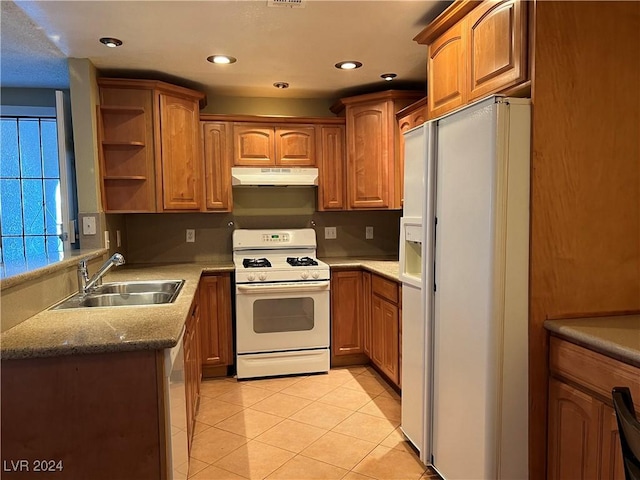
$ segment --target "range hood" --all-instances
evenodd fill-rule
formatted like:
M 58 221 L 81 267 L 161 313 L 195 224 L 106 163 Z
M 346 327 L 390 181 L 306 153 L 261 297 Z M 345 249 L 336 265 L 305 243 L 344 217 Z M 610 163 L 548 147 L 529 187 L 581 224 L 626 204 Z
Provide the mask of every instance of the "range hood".
M 232 167 L 232 186 L 317 186 L 318 182 L 318 168 L 302 168 L 294 167 L 272 168 L 250 167 Z

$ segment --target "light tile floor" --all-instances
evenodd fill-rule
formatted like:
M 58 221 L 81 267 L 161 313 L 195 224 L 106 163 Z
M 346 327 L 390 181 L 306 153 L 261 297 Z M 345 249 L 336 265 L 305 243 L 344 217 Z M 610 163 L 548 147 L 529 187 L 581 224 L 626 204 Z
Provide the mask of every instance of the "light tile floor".
M 400 398 L 371 367 L 351 367 L 331 370 L 328 374 L 240 381 L 231 378 L 204 380 L 202 384 L 200 404 L 192 447 L 189 478 L 194 480 L 245 479 L 279 479 L 302 480 L 308 479 L 381 480 L 415 480 L 432 478 L 433 473 L 426 469 L 400 432 Z

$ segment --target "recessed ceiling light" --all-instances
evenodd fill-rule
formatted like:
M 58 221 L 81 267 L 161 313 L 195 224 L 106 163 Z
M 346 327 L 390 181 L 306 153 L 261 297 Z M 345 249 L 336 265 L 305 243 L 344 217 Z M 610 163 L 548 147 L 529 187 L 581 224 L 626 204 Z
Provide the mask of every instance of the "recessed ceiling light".
M 284 89 L 289 88 L 289 83 L 285 82 L 276 82 L 272 85 L 275 87 L 279 89 Z
M 123 43 L 122 41 L 116 38 L 107 37 L 103 37 L 98 40 L 107 47 L 114 48 L 122 45 Z
M 356 61 L 344 61 L 336 64 L 335 65 L 336 68 L 340 69 L 349 70 L 356 69 L 362 67 L 363 63 Z
M 234 57 L 233 57 L 226 55 L 212 55 L 207 58 L 208 61 L 215 64 L 231 64 L 236 62 L 238 60 Z
M 386 81 L 392 81 L 396 76 L 397 78 L 397 74 L 393 73 L 386 73 L 381 75 L 381 78 L 385 80 Z

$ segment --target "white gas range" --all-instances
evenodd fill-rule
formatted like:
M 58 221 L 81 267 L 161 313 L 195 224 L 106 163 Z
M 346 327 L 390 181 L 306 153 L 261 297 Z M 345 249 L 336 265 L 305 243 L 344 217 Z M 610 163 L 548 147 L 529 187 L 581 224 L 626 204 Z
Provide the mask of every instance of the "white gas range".
M 281 375 L 323 372 L 329 371 L 330 362 L 329 345 L 330 333 L 330 267 L 316 258 L 316 237 L 314 229 L 268 230 L 253 230 L 239 229 L 233 232 L 233 257 L 236 275 L 236 334 L 237 374 L 239 379 Z

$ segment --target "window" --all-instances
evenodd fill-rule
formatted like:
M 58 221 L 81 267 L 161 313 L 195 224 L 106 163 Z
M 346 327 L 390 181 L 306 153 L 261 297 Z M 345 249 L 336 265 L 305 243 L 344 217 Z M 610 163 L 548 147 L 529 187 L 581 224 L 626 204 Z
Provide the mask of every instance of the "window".
M 41 266 L 61 258 L 64 250 L 70 248 L 67 230 L 69 214 L 67 210 L 69 203 L 66 178 L 66 161 L 60 162 L 59 143 L 59 127 L 56 115 L 56 108 L 3 107 L 0 122 L 1 159 L 0 164 L 0 256 L 3 277 Z

